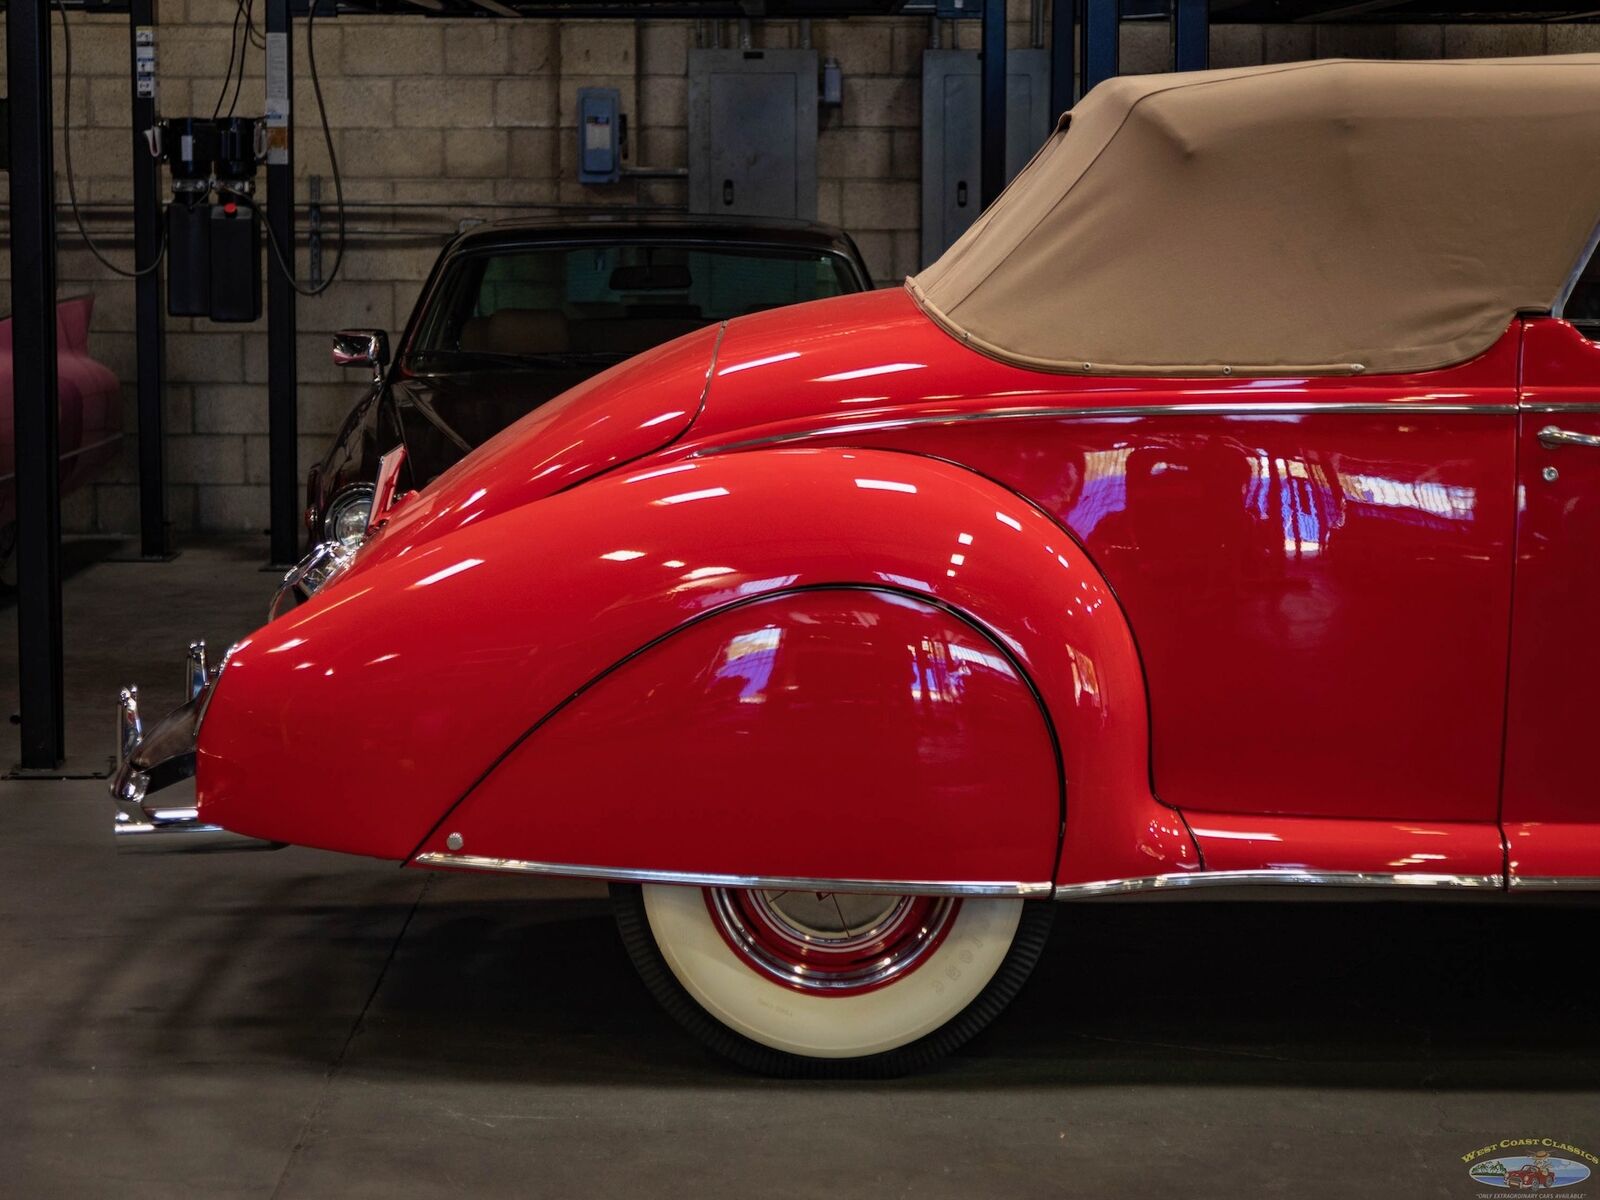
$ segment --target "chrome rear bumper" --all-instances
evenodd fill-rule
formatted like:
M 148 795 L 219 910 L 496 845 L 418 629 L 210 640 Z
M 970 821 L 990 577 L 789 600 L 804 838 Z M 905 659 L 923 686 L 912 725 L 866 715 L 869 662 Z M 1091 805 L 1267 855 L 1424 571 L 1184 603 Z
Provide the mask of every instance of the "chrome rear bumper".
M 152 802 L 150 796 L 194 776 L 197 734 L 201 715 L 218 673 L 208 670 L 205 642 L 191 643 L 185 665 L 186 702 L 156 722 L 146 731 L 139 711 L 137 687 L 131 685 L 120 690 L 117 715 L 117 765 L 108 786 L 116 808 L 113 832 L 118 839 L 152 840 L 167 845 L 179 840 L 186 845 L 195 845 L 199 834 L 220 844 L 242 848 L 271 845 L 234 834 L 201 820 L 195 805 L 162 805 Z M 172 839 L 164 835 L 184 835 L 182 839 Z

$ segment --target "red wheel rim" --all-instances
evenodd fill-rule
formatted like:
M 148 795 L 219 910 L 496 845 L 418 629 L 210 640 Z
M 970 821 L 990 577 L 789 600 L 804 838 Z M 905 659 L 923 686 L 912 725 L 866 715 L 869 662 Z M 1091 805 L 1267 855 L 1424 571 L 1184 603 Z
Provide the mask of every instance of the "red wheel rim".
M 948 932 L 961 903 L 953 898 L 770 890 L 705 889 L 706 903 L 719 932 L 736 955 L 756 972 L 803 993 L 831 996 L 857 995 L 903 978 L 925 963 Z

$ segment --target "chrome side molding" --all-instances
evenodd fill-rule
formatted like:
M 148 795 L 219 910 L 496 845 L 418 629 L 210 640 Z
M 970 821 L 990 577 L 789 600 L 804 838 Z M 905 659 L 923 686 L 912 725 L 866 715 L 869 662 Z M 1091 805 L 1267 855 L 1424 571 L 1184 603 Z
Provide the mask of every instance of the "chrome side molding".
M 1048 898 L 1053 890 L 1049 882 L 885 880 L 839 879 L 665 871 L 540 862 L 454 853 L 424 852 L 411 861 L 422 866 L 543 875 L 622 882 L 669 884 L 740 889 L 775 889 L 938 896 Z
M 1405 895 L 1436 898 L 1442 895 L 1507 896 L 1506 880 L 1499 874 L 1323 871 L 1296 868 L 1170 873 L 1057 885 L 1042 882 L 855 879 L 688 872 L 533 861 L 432 850 L 415 856 L 411 864 L 425 867 L 541 875 L 605 881 L 742 889 L 775 889 L 980 898 L 1054 899 L 1061 902 L 1132 897 L 1222 896 L 1231 891 L 1260 895 L 1264 889 L 1297 888 L 1328 898 L 1367 892 L 1395 899 Z M 1600 877 L 1512 877 L 1509 890 L 1527 892 L 1600 891 Z M 452 834 L 451 847 L 461 844 L 459 835 Z
M 1056 900 L 1067 901 L 1159 892 L 1183 892 L 1195 889 L 1213 889 L 1293 886 L 1323 888 L 1405 890 L 1430 892 L 1443 889 L 1470 889 L 1480 893 L 1503 891 L 1503 878 L 1498 874 L 1384 873 L 1320 871 L 1294 869 L 1268 869 L 1164 874 L 1057 886 L 1054 890 Z
M 1513 874 L 1510 879 L 1510 886 L 1513 891 L 1550 891 L 1554 890 L 1583 891 L 1600 890 L 1600 876 L 1563 876 L 1559 877 L 1539 876 L 1527 876 Z

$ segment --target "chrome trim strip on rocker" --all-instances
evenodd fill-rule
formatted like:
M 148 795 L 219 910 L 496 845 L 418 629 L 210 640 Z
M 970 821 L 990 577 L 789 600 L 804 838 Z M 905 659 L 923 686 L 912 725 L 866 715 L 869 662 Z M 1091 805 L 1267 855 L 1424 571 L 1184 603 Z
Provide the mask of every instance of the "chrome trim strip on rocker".
M 860 880 L 683 872 L 552 863 L 441 852 L 425 852 L 412 859 L 418 865 L 640 883 L 677 884 L 705 887 L 781 889 L 938 896 L 1047 898 L 1053 893 L 1053 885 L 1047 882 L 962 881 L 958 882 Z
M 1577 891 L 1600 890 L 1600 876 L 1569 876 L 1555 877 L 1518 875 L 1512 874 L 1509 885 L 1515 890 L 1552 890 L 1561 889 Z
M 1354 888 L 1398 888 L 1421 889 L 1459 888 L 1501 890 L 1501 875 L 1339 872 L 1290 869 L 1267 869 L 1263 870 L 1203 871 L 1191 873 L 1174 873 L 1058 886 L 1054 892 L 1056 900 L 1076 900 L 1156 891 L 1228 886 L 1241 887 L 1294 885 Z
M 977 421 L 1033 419 L 1125 419 L 1152 416 L 1258 416 L 1313 415 L 1329 413 L 1365 415 L 1441 414 L 1446 415 L 1513 415 L 1517 410 L 1513 404 L 1484 404 L 1410 403 L 1401 400 L 1386 402 L 1263 402 L 1245 405 L 1233 402 L 1147 405 L 1112 407 L 1014 407 L 843 423 L 710 446 L 692 452 L 692 458 L 836 436 L 896 431 L 916 427 L 946 425 Z

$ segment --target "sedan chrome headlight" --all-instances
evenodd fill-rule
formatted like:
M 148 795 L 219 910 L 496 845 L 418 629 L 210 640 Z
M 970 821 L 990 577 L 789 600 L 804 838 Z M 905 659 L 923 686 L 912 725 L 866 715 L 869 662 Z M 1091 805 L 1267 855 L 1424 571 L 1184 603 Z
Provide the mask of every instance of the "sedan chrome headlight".
M 357 484 L 342 489 L 330 502 L 323 520 L 324 537 L 329 541 L 337 542 L 354 551 L 364 539 L 370 518 L 374 496 L 374 487 L 369 484 Z

